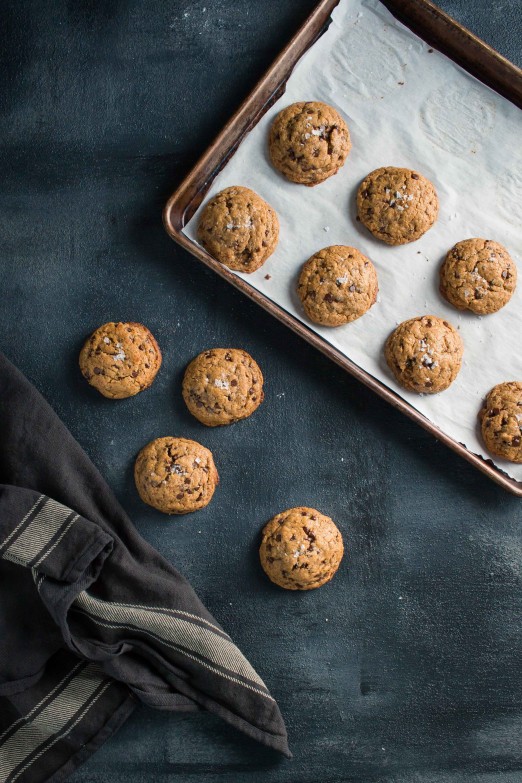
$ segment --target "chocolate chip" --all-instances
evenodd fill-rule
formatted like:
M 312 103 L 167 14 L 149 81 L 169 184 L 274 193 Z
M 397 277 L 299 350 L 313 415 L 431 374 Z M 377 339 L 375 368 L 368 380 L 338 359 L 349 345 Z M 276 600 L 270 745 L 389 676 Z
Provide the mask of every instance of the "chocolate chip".
M 411 178 L 415 180 L 417 180 L 419 179 L 419 175 L 417 173 L 413 172 L 411 174 Z
M 512 445 L 514 446 L 518 446 L 521 444 L 522 440 L 520 436 L 515 436 L 512 440 Z
M 103 370 L 102 369 L 98 367 L 94 367 L 93 372 L 94 370 L 94 374 L 98 375 L 103 374 Z
M 499 415 L 500 411 L 501 410 L 497 407 L 498 408 L 493 408 L 489 410 L 487 415 L 491 418 L 492 417 Z
M 334 300 L 333 301 L 333 296 L 329 293 L 327 293 L 324 297 L 324 301 L 328 303 L 332 303 Z

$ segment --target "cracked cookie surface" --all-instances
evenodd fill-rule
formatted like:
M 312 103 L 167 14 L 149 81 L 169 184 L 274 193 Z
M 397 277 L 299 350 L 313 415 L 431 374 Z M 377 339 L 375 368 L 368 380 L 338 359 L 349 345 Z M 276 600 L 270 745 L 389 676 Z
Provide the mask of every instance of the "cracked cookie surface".
M 255 361 L 247 352 L 240 349 L 229 349 L 215 348 L 203 352 L 192 360 L 185 371 L 182 388 L 183 397 L 188 408 L 194 417 L 207 426 L 217 426 L 226 425 L 248 417 L 256 410 L 264 399 L 263 384 L 263 376 L 261 370 Z
M 516 287 L 517 277 L 516 265 L 506 249 L 496 241 L 479 238 L 472 238 L 457 243 L 447 254 L 440 271 L 440 292 L 453 305 L 459 309 L 466 309 L 480 315 L 490 314 L 498 311 L 510 300 Z
M 293 182 L 313 186 L 333 175 L 343 166 L 351 148 L 350 134 L 346 122 L 334 108 L 321 102 L 298 102 L 287 107 L 278 114 L 271 127 L 269 138 L 269 152 L 273 165 L 286 177 Z
M 163 437 L 152 441 L 140 451 L 135 462 L 134 473 L 136 487 L 141 498 L 145 503 L 166 514 L 183 515 L 206 507 L 212 498 L 219 479 L 212 454 L 208 449 L 193 440 L 171 437 Z
M 256 193 L 248 188 L 233 185 L 218 193 L 207 203 L 202 212 L 197 231 L 198 241 L 212 256 L 232 270 L 248 273 L 253 272 L 260 267 L 274 251 L 278 243 L 279 223 L 275 210 Z
M 80 353 L 79 360 L 80 369 L 84 378 L 104 396 L 113 399 L 121 399 L 133 396 L 151 385 L 162 363 L 161 351 L 151 332 L 141 324 L 132 322 L 126 323 L 109 322 L 97 328 L 85 343 Z
M 375 237 L 391 245 L 400 245 L 414 241 L 423 235 L 434 223 L 438 215 L 439 204 L 434 185 L 420 173 L 406 168 L 382 167 L 368 174 L 359 187 L 357 194 L 357 208 L 358 218 Z
M 372 262 L 356 249 L 348 246 L 330 246 L 313 255 L 303 266 L 299 278 L 297 290 L 307 316 L 316 323 L 327 326 L 338 326 L 358 319 L 375 303 L 378 291 L 377 273 Z
M 312 508 L 304 507 L 296 507 L 277 514 L 264 527 L 259 552 L 261 564 L 269 579 L 279 586 L 291 590 L 310 590 L 321 586 L 332 579 L 338 568 L 344 553 L 342 535 L 332 519 Z
M 385 346 L 385 358 L 398 383 L 408 390 L 420 393 L 438 393 L 448 388 L 455 379 L 461 367 L 463 352 L 462 340 L 456 329 L 447 321 L 432 315 L 427 315 L 408 320 L 400 324 L 389 337 Z
M 498 384 L 488 393 L 485 403 L 479 414 L 483 439 L 488 450 L 492 454 L 512 462 L 522 464 L 522 382 L 511 381 Z

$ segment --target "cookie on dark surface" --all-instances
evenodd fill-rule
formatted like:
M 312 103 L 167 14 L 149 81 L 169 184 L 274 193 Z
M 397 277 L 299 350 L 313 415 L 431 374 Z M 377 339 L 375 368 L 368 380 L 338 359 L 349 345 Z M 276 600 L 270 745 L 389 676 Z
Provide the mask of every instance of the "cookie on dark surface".
M 420 393 L 437 393 L 447 389 L 456 378 L 461 367 L 463 352 L 463 343 L 457 330 L 447 321 L 432 315 L 426 315 L 407 320 L 399 325 L 388 338 L 385 347 L 385 358 L 398 383 L 406 389 Z
M 127 323 L 109 322 L 97 328 L 85 343 L 80 353 L 79 360 L 80 369 L 85 379 L 104 396 L 113 399 L 121 399 L 133 396 L 151 385 L 162 363 L 161 351 L 151 332 L 143 324 L 131 322 Z
M 145 503 L 166 514 L 182 515 L 204 508 L 211 500 L 219 480 L 212 454 L 208 449 L 193 440 L 171 437 L 163 437 L 152 441 L 140 451 L 135 462 L 134 473 L 136 487 L 141 498 Z
M 356 249 L 348 246 L 330 246 L 313 255 L 303 266 L 298 281 L 297 292 L 307 316 L 316 323 L 327 326 L 337 326 L 351 322 L 361 317 L 376 301 L 378 290 L 377 274 L 373 263 Z
M 315 509 L 306 507 L 295 507 L 278 514 L 264 526 L 259 552 L 261 564 L 269 579 L 279 586 L 291 590 L 310 590 L 321 586 L 332 579 L 336 572 L 342 559 L 344 550 L 342 537 L 340 531 L 332 520 Z
M 247 188 L 239 186 L 231 186 L 211 198 L 202 211 L 197 231 L 198 241 L 212 256 L 232 270 L 247 273 L 255 272 L 274 251 L 278 243 L 279 223 L 275 210 L 255 192 Z
M 359 220 L 377 238 L 390 245 L 400 245 L 414 241 L 422 236 L 436 221 L 439 208 L 438 198 L 433 184 L 420 173 L 406 168 L 382 167 L 368 174 L 359 187 L 357 195 L 357 211 Z
M 499 384 L 488 393 L 485 403 L 479 414 L 483 439 L 488 451 L 492 454 L 514 463 L 522 464 L 522 382 L 513 381 Z
M 467 310 L 480 315 L 487 315 L 498 311 L 508 303 L 515 291 L 517 280 L 517 270 L 514 262 L 505 247 L 495 241 L 478 238 L 471 238 L 457 243 L 447 254 L 440 271 L 440 291 L 447 301 L 459 309 Z
M 343 166 L 351 148 L 350 134 L 346 122 L 334 108 L 321 102 L 298 102 L 287 107 L 278 114 L 272 125 L 269 137 L 269 152 L 272 163 L 285 177 L 293 182 L 313 186 L 322 182 L 337 172 Z
M 263 384 L 264 380 L 261 370 L 256 362 L 247 352 L 240 349 L 229 349 L 215 348 L 203 352 L 190 362 L 185 372 L 182 389 L 183 397 L 188 408 L 194 417 L 207 426 L 218 426 L 230 424 L 250 416 L 259 406 L 264 399 Z

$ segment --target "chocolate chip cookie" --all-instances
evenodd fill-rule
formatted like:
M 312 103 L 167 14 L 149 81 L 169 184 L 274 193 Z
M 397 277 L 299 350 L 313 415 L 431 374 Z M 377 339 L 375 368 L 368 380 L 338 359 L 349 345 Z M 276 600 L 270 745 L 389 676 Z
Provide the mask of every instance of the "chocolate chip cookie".
M 338 326 L 358 319 L 375 303 L 378 291 L 377 273 L 372 262 L 356 249 L 348 246 L 331 246 L 321 250 L 315 254 L 304 264 L 299 277 L 297 291 L 307 316 L 316 323 L 327 326 Z
M 80 369 L 85 379 L 103 395 L 108 398 L 119 399 L 130 397 L 149 387 L 152 383 L 162 363 L 161 351 L 155 339 L 149 330 L 141 324 L 132 322 L 124 323 L 109 322 L 97 328 L 85 343 L 80 353 L 79 360 Z
M 215 348 L 203 352 L 190 362 L 185 372 L 182 388 L 183 397 L 188 408 L 194 417 L 207 426 L 217 426 L 229 424 L 248 417 L 258 408 L 264 398 L 262 373 L 256 362 L 247 352 L 240 349 L 227 349 Z
M 337 111 L 329 105 L 318 102 L 299 102 L 291 105 L 281 111 L 277 116 L 272 125 L 269 138 L 269 152 L 273 165 L 286 177 L 293 182 L 313 186 L 333 175 L 343 166 L 351 148 L 350 134 L 346 123 Z
M 440 271 L 440 290 L 443 296 L 458 309 L 469 310 L 480 315 L 484 315 L 497 312 L 509 301 L 516 287 L 517 277 L 516 266 L 505 247 L 495 241 L 478 238 L 472 238 L 457 243 L 447 254 Z
M 293 590 L 310 590 L 321 586 L 332 579 L 340 564 L 344 551 L 341 533 L 331 519 L 312 508 L 299 507 L 289 509 L 273 517 L 264 528 L 259 552 L 262 567 L 272 582 L 286 589 Z
M 463 351 L 462 339 L 456 329 L 447 321 L 432 315 L 425 315 L 405 321 L 398 326 L 387 340 L 385 347 L 385 358 L 398 383 L 408 390 L 420 393 L 438 393 L 448 388 L 455 379 L 461 367 Z
M 232 270 L 248 273 L 252 273 L 260 267 L 274 251 L 278 243 L 279 223 L 275 210 L 256 193 L 246 187 L 234 186 L 227 188 L 216 195 L 208 202 L 202 212 L 197 232 L 199 242 L 212 256 Z
M 480 412 L 479 416 L 484 441 L 489 452 L 497 456 L 515 463 L 522 464 L 522 382 L 513 381 L 499 384 L 492 389 L 487 396 L 484 406 Z
M 140 451 L 135 462 L 134 473 L 135 483 L 141 499 L 147 504 L 164 513 L 181 515 L 196 511 L 208 505 L 212 498 L 219 479 L 212 454 L 208 449 L 193 440 L 171 437 L 163 437 L 152 441 Z
M 359 187 L 357 195 L 357 204 L 358 218 L 375 237 L 391 245 L 399 245 L 411 242 L 422 236 L 434 223 L 438 215 L 439 204 L 434 185 L 420 173 L 406 168 L 384 167 L 371 172 L 363 181 Z

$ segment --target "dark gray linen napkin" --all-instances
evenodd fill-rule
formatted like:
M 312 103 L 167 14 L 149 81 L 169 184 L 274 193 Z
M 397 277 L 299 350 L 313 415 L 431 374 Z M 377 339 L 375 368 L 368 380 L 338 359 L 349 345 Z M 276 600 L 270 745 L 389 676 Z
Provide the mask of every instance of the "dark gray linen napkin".
M 289 756 L 286 731 L 279 709 L 260 677 L 200 601 L 187 581 L 140 537 L 100 474 L 44 399 L 16 368 L 0 353 L 0 783 L 38 783 L 63 780 L 122 724 L 138 701 L 163 710 L 208 709 L 253 738 Z

